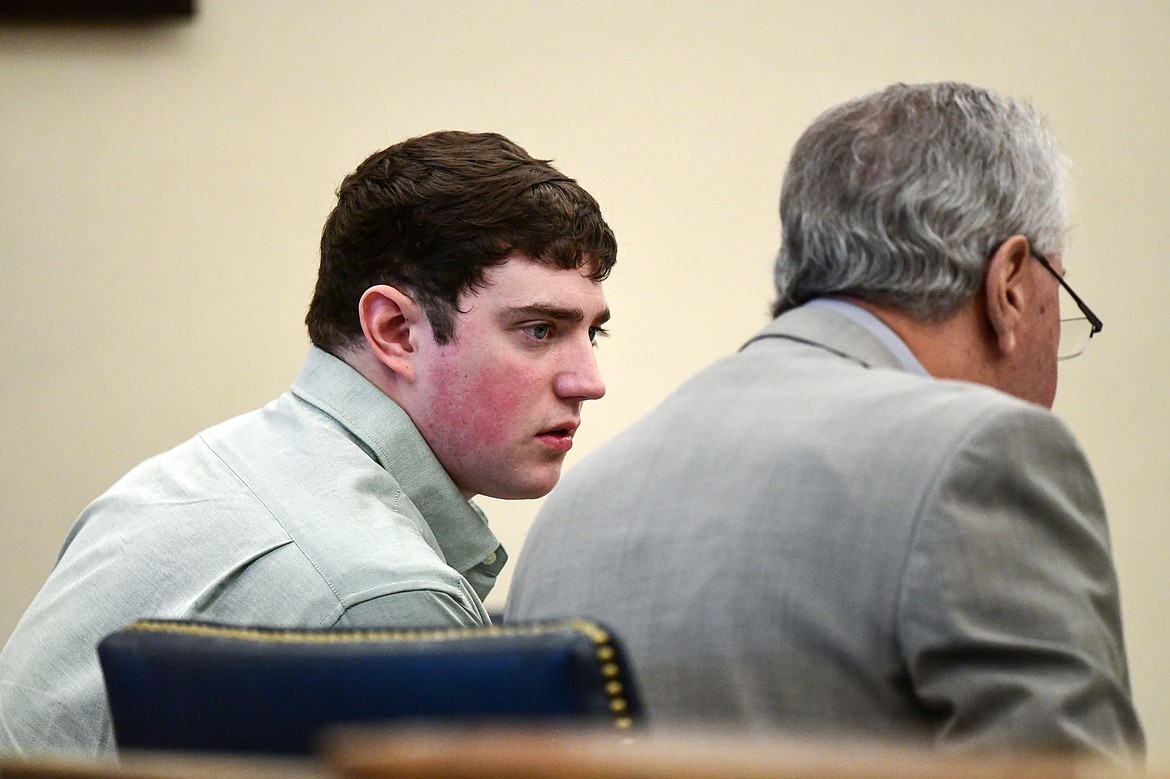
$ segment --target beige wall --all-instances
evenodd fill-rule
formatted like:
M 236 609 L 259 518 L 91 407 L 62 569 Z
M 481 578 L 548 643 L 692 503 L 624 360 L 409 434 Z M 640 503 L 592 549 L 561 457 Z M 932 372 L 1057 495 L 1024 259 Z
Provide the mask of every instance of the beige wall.
M 553 2 L 203 0 L 199 15 L 188 23 L 99 27 L 0 25 L 0 421 L 0 638 L 7 634 L 49 570 L 67 527 L 86 503 L 136 462 L 223 418 L 255 407 L 287 387 L 307 346 L 301 322 L 315 273 L 315 241 L 338 181 L 367 153 L 408 136 L 439 128 L 501 131 L 578 178 L 598 197 L 621 242 L 620 262 L 608 286 L 615 335 L 598 352 L 611 392 L 587 411 L 575 458 L 631 422 L 697 367 L 733 349 L 767 319 L 769 264 L 777 242 L 776 193 L 787 151 L 803 127 L 827 105 L 896 80 L 962 79 L 1031 99 L 1044 110 L 1078 168 L 1070 278 L 1107 323 L 1088 355 L 1065 367 L 1057 407 L 1084 443 L 1110 510 L 1135 689 L 1156 763 L 1170 765 L 1170 664 L 1166 663 L 1167 550 L 1170 545 L 1170 321 L 1166 320 L 1170 247 L 1165 235 L 1170 194 L 1170 4 L 1164 2 L 829 1 Z M 517 552 L 538 504 L 484 501 L 499 532 Z

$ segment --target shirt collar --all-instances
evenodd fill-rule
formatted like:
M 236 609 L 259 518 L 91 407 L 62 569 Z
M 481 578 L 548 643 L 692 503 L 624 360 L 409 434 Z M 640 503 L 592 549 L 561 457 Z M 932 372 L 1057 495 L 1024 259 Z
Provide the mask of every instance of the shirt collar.
M 462 496 L 404 410 L 345 362 L 313 346 L 291 390 L 292 394 L 322 411 L 347 430 L 368 455 L 392 475 L 431 528 L 447 564 L 462 574 L 494 554 L 501 557 L 502 547 L 490 529 L 481 510 Z
M 906 371 L 924 376 L 930 375 L 925 368 L 901 338 L 879 318 L 867 310 L 853 303 L 835 298 L 817 298 L 803 305 L 806 307 L 827 309 L 839 312 L 864 328 L 882 343 Z

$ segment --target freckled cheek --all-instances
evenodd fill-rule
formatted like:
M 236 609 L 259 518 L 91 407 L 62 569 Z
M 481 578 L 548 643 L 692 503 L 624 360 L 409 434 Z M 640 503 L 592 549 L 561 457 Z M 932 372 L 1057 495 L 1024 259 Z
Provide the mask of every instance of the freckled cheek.
M 486 370 L 468 377 L 451 377 L 446 398 L 446 415 L 452 424 L 453 434 L 464 446 L 473 447 L 505 443 L 528 433 L 537 412 L 533 405 L 534 398 L 524 391 L 522 381 L 514 371 Z

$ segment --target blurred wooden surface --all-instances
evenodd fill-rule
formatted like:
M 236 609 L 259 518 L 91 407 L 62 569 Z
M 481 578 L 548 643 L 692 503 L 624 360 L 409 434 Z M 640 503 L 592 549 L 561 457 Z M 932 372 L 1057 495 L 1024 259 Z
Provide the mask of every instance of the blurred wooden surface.
M 225 776 L 240 779 L 325 779 L 326 775 L 311 761 L 255 756 L 215 755 L 143 752 L 124 756 L 120 762 L 109 760 L 58 758 L 0 758 L 0 779 L 220 779 Z
M 1154 776 L 1099 762 L 1061 757 L 957 754 L 852 741 L 800 741 L 767 736 L 686 732 L 625 737 L 613 731 L 596 732 L 502 729 L 441 729 L 385 730 L 357 728 L 337 730 L 326 740 L 321 762 L 327 774 L 345 779 L 667 779 L 923 779 L 1111 779 L 1118 777 Z
M 1170 779 L 1170 771 L 1128 769 L 1103 762 L 1065 757 L 958 753 L 849 740 L 799 740 L 781 736 L 706 731 L 638 732 L 502 727 L 445 726 L 339 727 L 326 735 L 316 761 L 249 756 L 137 752 L 123 756 L 121 762 L 57 759 L 0 759 L 0 779 L 210 779 L 228 776 L 249 779 L 649 779 L 1020 779 Z

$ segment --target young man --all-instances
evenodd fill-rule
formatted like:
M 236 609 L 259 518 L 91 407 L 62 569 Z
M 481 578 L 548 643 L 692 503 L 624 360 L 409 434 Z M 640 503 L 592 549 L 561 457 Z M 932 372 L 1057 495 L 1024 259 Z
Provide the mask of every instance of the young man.
M 775 265 L 776 319 L 737 352 L 700 372 L 637 424 L 582 462 L 548 498 L 526 541 L 504 614 L 518 620 L 565 615 L 592 616 L 608 623 L 626 643 L 652 720 L 718 721 L 833 736 L 876 737 L 979 749 L 1088 752 L 1125 760 L 1142 750 L 1142 736 L 1129 687 L 1117 587 L 1103 505 L 1088 464 L 1068 429 L 1051 413 L 1059 356 L 1075 355 L 1101 323 L 1074 299 L 1061 306 L 1064 235 L 1068 224 L 1064 158 L 1033 108 L 972 86 L 944 83 L 894 86 L 827 110 L 801 137 L 791 155 L 781 194 L 782 246 Z
M 373 155 L 342 183 L 322 236 L 320 273 L 306 322 L 314 346 L 290 392 L 257 411 L 219 425 L 134 469 L 85 510 L 74 526 L 50 577 L 0 654 L 0 752 L 100 753 L 114 746 L 95 646 L 103 636 L 138 618 L 155 617 L 294 627 L 413 627 L 488 623 L 482 604 L 507 556 L 470 497 L 536 498 L 553 488 L 578 425 L 583 402 L 604 395 L 592 343 L 608 316 L 601 285 L 616 260 L 616 243 L 593 198 L 572 180 L 499 135 L 441 132 L 409 140 Z

